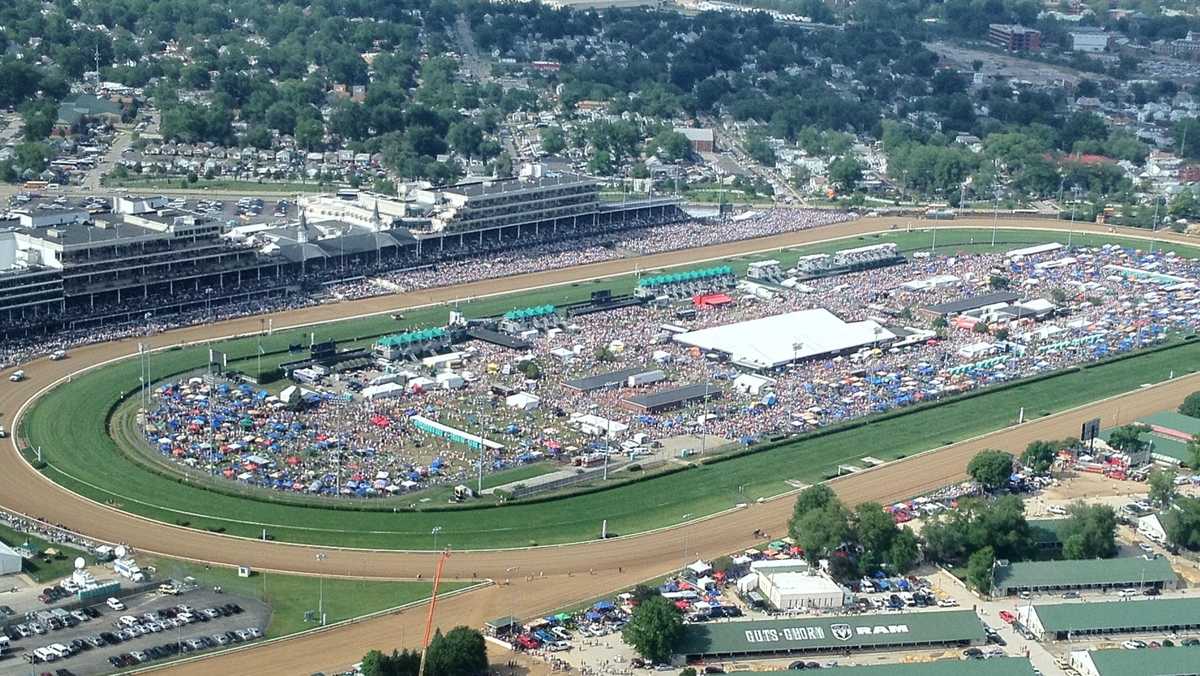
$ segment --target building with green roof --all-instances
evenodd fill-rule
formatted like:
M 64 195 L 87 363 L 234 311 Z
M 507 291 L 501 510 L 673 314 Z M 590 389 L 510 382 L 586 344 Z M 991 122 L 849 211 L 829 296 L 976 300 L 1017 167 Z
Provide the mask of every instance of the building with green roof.
M 1099 590 L 1137 588 L 1175 589 L 1179 581 L 1168 560 L 1158 557 L 1150 559 L 1139 556 L 1108 559 L 999 562 L 993 567 L 993 595 L 1008 596 L 1022 591 L 1045 592 L 1092 589 Z
M 1018 607 L 1017 618 L 1032 632 L 1045 640 L 1065 640 L 1071 637 L 1098 634 L 1175 632 L 1200 629 L 1200 598 L 1160 598 L 1156 599 L 1100 602 L 1043 604 Z
M 880 615 L 840 616 L 685 625 L 682 636 L 675 647 L 675 653 L 691 659 L 747 657 L 757 655 L 801 655 L 813 653 L 944 647 L 965 647 L 984 643 L 985 633 L 980 620 L 972 610 L 957 610 Z
M 984 660 L 974 660 L 967 662 L 963 660 L 949 659 L 917 663 L 899 663 L 879 665 L 836 667 L 819 672 L 833 676 L 961 676 L 966 673 L 972 676 L 1034 676 L 1035 672 L 1028 659 L 1015 657 L 998 657 Z M 771 676 L 802 676 L 813 672 L 809 670 L 770 671 Z M 762 672 L 746 672 L 731 672 L 731 676 L 752 676 Z
M 1200 673 L 1200 646 L 1162 648 L 1151 650 L 1130 650 L 1116 649 L 1072 652 L 1070 657 L 1071 667 L 1084 676 L 1188 676 L 1195 676 Z
M 1137 422 L 1147 425 L 1157 434 L 1164 436 L 1173 437 L 1185 443 L 1200 432 L 1200 418 L 1196 418 L 1173 411 L 1164 411 L 1140 418 Z

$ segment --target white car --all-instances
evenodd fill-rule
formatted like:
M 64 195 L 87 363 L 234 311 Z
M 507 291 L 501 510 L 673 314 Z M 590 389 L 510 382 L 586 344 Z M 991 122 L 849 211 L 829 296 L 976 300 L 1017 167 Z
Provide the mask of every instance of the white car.
M 263 632 L 256 627 L 250 627 L 245 631 L 253 638 L 259 638 L 263 637 Z
M 1143 641 L 1137 640 L 1128 640 L 1122 643 L 1122 648 L 1132 650 L 1146 648 L 1147 644 Z
M 127 609 L 124 603 L 118 599 L 114 597 L 107 598 L 106 604 L 109 608 L 115 611 L 120 611 Z
M 1138 542 L 1138 547 L 1143 551 L 1147 553 L 1154 553 L 1154 548 L 1146 542 Z

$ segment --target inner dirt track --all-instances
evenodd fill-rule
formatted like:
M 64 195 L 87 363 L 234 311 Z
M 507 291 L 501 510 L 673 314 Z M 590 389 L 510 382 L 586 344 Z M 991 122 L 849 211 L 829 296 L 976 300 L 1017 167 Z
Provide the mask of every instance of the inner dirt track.
M 760 528 L 774 537 L 784 533 L 792 501 L 783 497 L 666 530 L 607 541 L 511 550 L 455 552 L 446 564 L 447 577 L 493 579 L 497 585 L 439 602 L 438 624 L 478 626 L 488 619 L 510 614 L 525 618 L 665 574 L 690 559 L 718 556 L 754 544 L 753 531 Z M 259 570 L 390 579 L 432 575 L 434 555 L 429 552 L 349 550 L 242 539 L 147 520 L 78 496 L 39 474 L 20 457 L 15 437 L 0 445 L 0 504 L 101 540 L 125 543 L 140 551 L 223 565 L 247 565 Z M 864 219 L 795 233 L 402 294 L 320 306 L 270 315 L 278 329 L 556 284 L 888 231 L 894 223 L 900 228 L 981 229 L 981 241 L 993 224 L 990 218 L 943 221 L 886 217 Z M 981 448 L 1021 449 L 1031 440 L 1075 435 L 1081 420 L 1099 416 L 1108 427 L 1173 406 L 1200 386 L 1198 373 L 912 457 L 831 482 L 842 499 L 851 504 L 865 501 L 896 502 L 962 479 L 969 458 Z M 163 668 L 194 674 L 296 674 L 335 670 L 356 662 L 370 648 L 414 647 L 423 631 L 424 609 L 417 609 Z M 23 367 L 29 377 L 22 383 L 0 381 L 0 412 L 14 433 L 18 423 L 12 416 L 47 386 L 85 368 L 134 354 L 138 339 L 127 339 L 77 348 L 63 361 L 38 360 Z M 259 332 L 259 316 L 168 331 L 149 339 L 154 348 Z M 1151 240 L 1144 230 L 1075 223 L 1069 230 Z M 1067 222 L 1040 219 L 1017 220 L 1001 219 L 1002 229 L 1068 230 Z M 1157 240 L 1200 245 L 1196 238 L 1160 232 Z M 326 552 L 327 560 L 318 563 L 315 551 Z

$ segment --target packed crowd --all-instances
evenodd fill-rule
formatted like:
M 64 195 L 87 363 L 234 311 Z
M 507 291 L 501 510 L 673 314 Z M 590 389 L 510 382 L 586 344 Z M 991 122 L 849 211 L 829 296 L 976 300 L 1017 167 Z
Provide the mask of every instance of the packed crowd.
M 476 340 L 457 347 L 463 353 L 462 388 L 416 387 L 397 397 L 368 401 L 343 388 L 347 380 L 366 384 L 375 372 L 354 375 L 324 389 L 322 401 L 310 410 L 293 411 L 266 397 L 223 386 L 201 405 L 177 383 L 163 389 L 153 418 L 159 427 L 151 440 L 162 452 L 207 472 L 277 489 L 349 495 L 383 495 L 441 483 L 465 482 L 476 474 L 481 457 L 489 471 L 546 458 L 568 459 L 610 447 L 572 424 L 570 415 L 588 413 L 628 425 L 628 437 L 642 432 L 654 439 L 702 433 L 745 444 L 787 432 L 802 431 L 1084 362 L 1158 342 L 1173 330 L 1194 330 L 1200 323 L 1200 301 L 1190 280 L 1200 277 L 1200 263 L 1171 255 L 1148 256 L 1110 246 L 1015 259 L 999 254 L 918 257 L 897 266 L 805 281 L 806 289 L 784 290 L 769 301 L 748 294 L 731 305 L 703 310 L 690 320 L 679 320 L 672 307 L 634 306 L 581 317 L 561 330 L 543 332 L 531 338 L 537 373 L 531 378 L 520 353 Z M 657 328 L 666 323 L 684 323 L 697 330 L 820 306 L 848 321 L 875 318 L 890 328 L 924 337 L 910 343 L 806 360 L 768 374 L 773 381 L 761 393 L 738 392 L 731 384 L 741 371 L 725 361 L 671 341 Z M 937 320 L 919 311 L 925 306 L 992 291 L 998 285 L 1016 290 L 1022 299 L 1054 299 L 1055 315 L 1040 322 L 1027 318 L 973 328 Z M 620 405 L 622 397 L 699 382 L 710 382 L 725 395 L 712 403 L 655 415 L 634 415 Z M 581 393 L 565 386 L 566 380 L 633 367 L 665 370 L 668 380 L 647 388 L 616 388 Z M 483 452 L 417 431 L 409 419 L 417 414 L 503 444 L 503 450 Z M 542 400 L 537 410 L 511 409 L 493 387 L 529 392 Z M 1157 279 L 1131 273 L 1133 269 L 1155 271 Z M 415 375 L 432 376 L 432 371 L 414 365 Z
M 303 277 L 263 279 L 233 293 L 210 289 L 177 290 L 168 306 L 154 298 L 139 304 L 132 301 L 99 306 L 63 317 L 64 328 L 47 335 L 42 331 L 25 339 L 11 338 L 0 343 L 0 369 L 15 365 L 57 350 L 187 326 L 253 315 L 295 309 L 335 300 L 350 300 L 581 265 L 619 258 L 629 252 L 645 254 L 696 247 L 823 226 L 852 219 L 854 214 L 825 210 L 773 210 L 724 219 L 657 224 L 633 220 L 618 232 L 606 231 L 603 227 L 575 229 L 570 239 L 551 241 L 536 240 L 531 234 L 520 239 L 461 243 L 450 237 L 446 248 L 426 248 L 420 255 L 357 262 L 351 267 L 310 268 Z M 303 293 L 278 294 L 273 297 L 245 298 L 243 292 L 257 294 L 287 286 L 306 288 Z M 73 328 L 72 321 L 105 316 L 113 317 L 98 327 L 91 321 L 86 328 Z M 178 304 L 190 300 L 205 307 L 178 311 Z

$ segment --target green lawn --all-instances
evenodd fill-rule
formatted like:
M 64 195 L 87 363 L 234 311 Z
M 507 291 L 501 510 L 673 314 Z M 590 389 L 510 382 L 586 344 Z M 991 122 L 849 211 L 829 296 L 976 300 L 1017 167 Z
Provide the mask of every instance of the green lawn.
M 49 542 L 41 538 L 16 531 L 4 525 L 0 525 L 0 541 L 13 547 L 28 545 L 31 550 L 40 554 L 47 549 L 57 549 L 60 555 L 49 559 L 40 555 L 33 558 L 23 560 L 22 571 L 38 582 L 47 582 L 67 576 L 72 572 L 74 559 L 79 556 L 83 556 L 92 562 L 91 557 L 85 552 L 69 546 Z
M 698 516 L 726 509 L 738 502 L 785 491 L 788 478 L 812 483 L 834 472 L 838 464 L 852 463 L 867 455 L 889 460 L 1002 427 L 1015 421 L 1020 406 L 1032 417 L 1072 407 L 1165 378 L 1170 369 L 1182 374 L 1181 364 L 1200 364 L 1200 343 L 1191 343 L 1175 349 L 1067 372 L 1055 378 L 988 393 L 812 439 L 806 439 L 739 458 L 608 490 L 541 504 L 514 504 L 486 509 L 435 511 L 445 500 L 431 500 L 416 512 L 393 512 L 390 504 L 366 502 L 361 511 L 322 509 L 280 502 L 284 497 L 264 491 L 257 500 L 209 490 L 147 470 L 128 459 L 105 433 L 107 416 L 124 394 L 137 385 L 138 366 L 132 360 L 94 371 L 48 393 L 22 423 L 33 446 L 42 446 L 48 476 L 74 491 L 134 513 L 167 522 L 256 538 L 264 528 L 278 540 L 356 547 L 426 549 L 432 547 L 431 528 L 442 526 L 438 544 L 457 548 L 508 547 L 576 541 L 598 537 L 601 521 L 607 518 L 610 533 L 627 534 L 678 522 L 685 513 Z M 598 287 L 626 290 L 635 282 L 627 276 L 598 283 L 585 283 L 475 301 L 462 307 L 471 316 L 494 314 L 512 308 L 585 297 Z M 317 329 L 317 339 L 364 340 L 384 332 L 412 326 L 444 323 L 446 307 L 408 312 L 404 323 L 383 316 L 324 325 Z M 193 369 L 202 364 L 208 352 L 202 347 L 156 353 L 151 367 L 156 378 Z M 987 248 L 990 232 L 938 232 L 938 245 L 954 250 Z M 285 358 L 287 343 L 307 341 L 300 331 L 286 331 L 263 340 L 272 365 Z M 221 348 L 248 370 L 254 369 L 255 338 L 224 342 Z M 1050 233 L 1001 231 L 1001 249 L 1060 238 Z M 897 233 L 871 240 L 892 239 L 908 249 L 929 247 L 929 232 Z M 846 241 L 797 251 L 771 252 L 770 256 L 786 261 L 802 253 L 849 246 Z M 741 268 L 758 257 L 743 257 L 730 263 Z M 62 424 L 62 411 L 71 411 L 71 425 Z
M 142 564 L 156 567 L 156 579 L 182 579 L 189 576 L 194 577 L 198 585 L 205 588 L 220 586 L 226 593 L 253 598 L 267 603 L 272 609 L 271 621 L 266 633 L 269 638 L 276 638 L 319 626 L 316 621 L 305 622 L 306 611 L 312 611 L 315 619 L 323 589 L 324 607 L 327 625 L 425 599 L 430 595 L 431 582 L 422 581 L 388 582 L 330 578 L 322 580 L 318 577 L 257 572 L 248 578 L 239 578 L 235 569 L 219 567 L 210 568 L 173 559 L 149 559 Z M 470 584 L 466 582 L 442 582 L 439 589 L 440 594 L 464 588 Z

